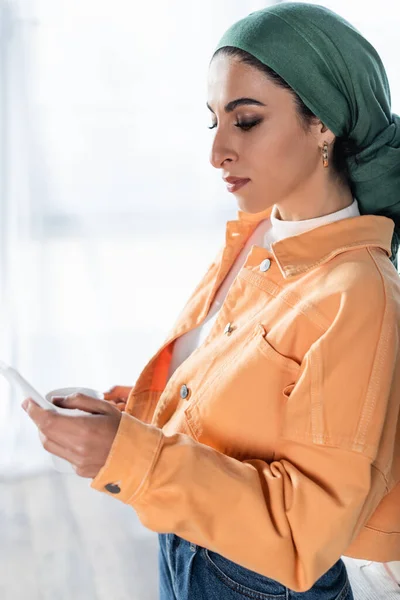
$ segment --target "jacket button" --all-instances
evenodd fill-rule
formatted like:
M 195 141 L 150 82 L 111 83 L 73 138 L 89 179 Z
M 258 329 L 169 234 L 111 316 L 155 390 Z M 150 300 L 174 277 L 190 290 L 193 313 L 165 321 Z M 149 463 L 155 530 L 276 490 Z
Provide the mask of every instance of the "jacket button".
M 229 335 L 233 330 L 231 323 L 228 323 L 225 328 L 224 330 L 224 334 L 225 334 Z
M 120 492 L 121 491 L 120 487 L 116 484 L 115 484 L 110 483 L 105 485 L 105 489 L 111 493 L 116 494 Z
M 187 386 L 184 384 L 183 384 L 180 389 L 180 396 L 182 399 L 186 399 L 189 394 L 189 390 Z
M 264 272 L 268 271 L 271 265 L 271 263 L 270 259 L 266 259 L 261 263 L 260 267 L 260 271 Z

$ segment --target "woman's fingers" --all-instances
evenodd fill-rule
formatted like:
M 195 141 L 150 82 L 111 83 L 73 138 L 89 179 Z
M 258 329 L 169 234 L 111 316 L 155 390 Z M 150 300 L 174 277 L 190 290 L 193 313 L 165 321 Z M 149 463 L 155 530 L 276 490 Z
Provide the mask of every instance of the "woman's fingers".
M 122 400 L 121 401 L 116 403 L 116 406 L 121 412 L 125 410 L 126 406 L 126 402 Z
M 104 393 L 104 399 L 111 403 L 114 406 L 121 412 L 125 410 L 128 397 L 130 392 L 132 388 L 129 386 L 113 386 L 109 391 Z
M 125 409 L 126 405 L 126 401 L 120 398 L 117 399 L 109 400 L 107 400 L 107 401 L 121 411 L 122 411 Z
M 113 386 L 111 389 L 104 393 L 104 399 L 107 400 L 127 401 L 130 392 L 133 386 Z

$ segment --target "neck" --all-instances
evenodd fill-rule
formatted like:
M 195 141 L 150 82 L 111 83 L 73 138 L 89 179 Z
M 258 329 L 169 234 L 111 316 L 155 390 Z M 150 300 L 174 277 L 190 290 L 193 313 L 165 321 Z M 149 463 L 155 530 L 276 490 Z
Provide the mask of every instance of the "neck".
M 328 215 L 345 208 L 351 205 L 353 201 L 353 196 L 349 186 L 343 184 L 337 181 L 333 182 L 329 181 L 322 182 L 317 182 L 307 181 L 301 188 L 297 187 L 295 192 L 280 202 L 276 202 L 276 217 L 284 221 L 298 221 L 307 220 Z

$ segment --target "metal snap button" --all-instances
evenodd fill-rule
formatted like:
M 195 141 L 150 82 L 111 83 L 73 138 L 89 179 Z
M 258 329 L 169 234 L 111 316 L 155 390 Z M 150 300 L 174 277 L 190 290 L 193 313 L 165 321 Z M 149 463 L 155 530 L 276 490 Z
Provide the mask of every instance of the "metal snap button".
M 229 335 L 233 330 L 233 328 L 231 324 L 232 323 L 228 323 L 225 328 L 224 330 L 224 334 L 225 334 Z
M 110 483 L 105 485 L 105 489 L 111 493 L 116 494 L 120 492 L 121 491 L 120 487 L 116 484 L 115 484 Z
M 189 394 L 189 390 L 187 386 L 184 384 L 183 384 L 180 389 L 180 396 L 182 399 L 186 399 Z
M 260 271 L 264 272 L 268 271 L 271 265 L 271 261 L 270 259 L 266 259 L 261 263 L 260 267 Z

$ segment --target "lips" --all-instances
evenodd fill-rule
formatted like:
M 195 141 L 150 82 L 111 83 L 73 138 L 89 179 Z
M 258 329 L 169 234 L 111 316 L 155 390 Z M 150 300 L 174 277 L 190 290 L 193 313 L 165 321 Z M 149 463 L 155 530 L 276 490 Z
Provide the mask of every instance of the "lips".
M 238 182 L 245 181 L 249 181 L 249 179 L 247 178 L 242 178 L 230 176 L 229 177 L 225 177 L 223 178 L 225 182 L 230 184 L 234 184 Z
M 237 191 L 245 185 L 251 180 L 247 178 L 227 177 L 229 178 L 224 178 L 224 182 L 225 180 L 227 184 L 227 189 L 229 192 L 233 192 Z

